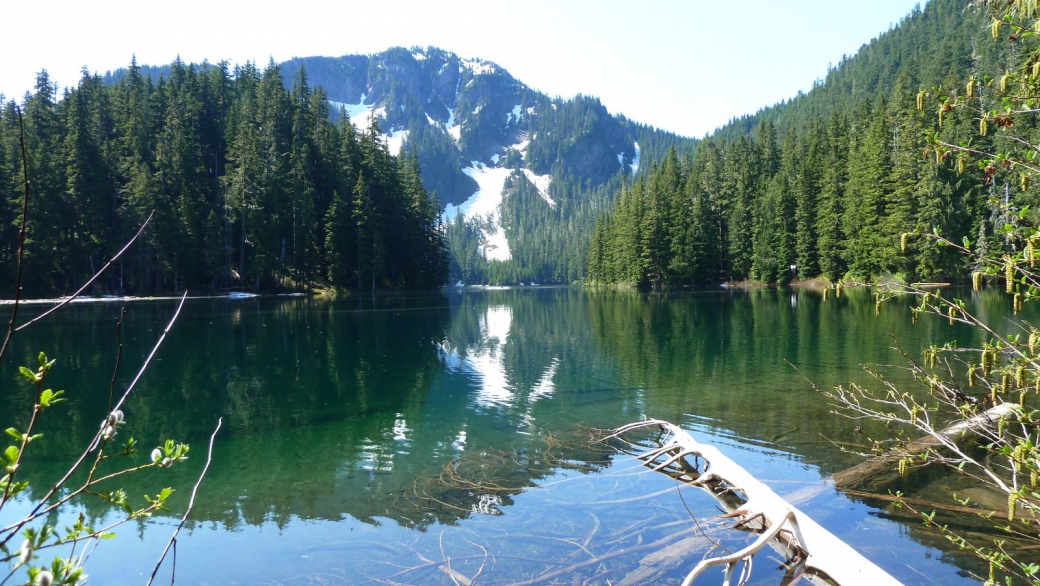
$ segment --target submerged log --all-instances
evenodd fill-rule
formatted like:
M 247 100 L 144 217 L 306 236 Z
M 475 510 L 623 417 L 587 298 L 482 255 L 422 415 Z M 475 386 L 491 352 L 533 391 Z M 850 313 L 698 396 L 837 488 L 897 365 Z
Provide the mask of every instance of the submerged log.
M 712 445 L 698 443 L 689 433 L 675 425 L 661 420 L 647 420 L 619 428 L 611 437 L 616 437 L 636 429 L 655 426 L 660 428 L 664 435 L 661 446 L 637 455 L 656 471 L 665 472 L 690 484 L 701 487 L 719 501 L 727 511 L 725 516 L 737 518 L 737 526 L 761 534 L 752 544 L 730 555 L 704 559 L 687 575 L 682 586 L 688 586 L 709 567 L 725 565 L 725 583 L 729 585 L 734 570 L 741 561 L 747 562 L 743 571 L 749 571 L 751 556 L 768 545 L 788 560 L 790 569 L 783 583 L 792 583 L 802 577 L 815 584 L 868 585 L 900 584 L 894 578 L 775 493 L 767 486 Z M 706 461 L 703 470 L 697 467 L 697 458 Z
M 901 448 L 876 457 L 833 475 L 832 479 L 835 487 L 839 489 L 886 486 L 899 477 L 896 465 L 900 459 L 919 455 L 927 451 L 943 447 L 945 441 L 960 442 L 984 430 L 996 429 L 1000 421 L 1012 415 L 1016 406 L 1012 403 L 1003 403 L 981 413 L 950 426 L 940 431 L 935 435 L 929 435 L 909 443 Z

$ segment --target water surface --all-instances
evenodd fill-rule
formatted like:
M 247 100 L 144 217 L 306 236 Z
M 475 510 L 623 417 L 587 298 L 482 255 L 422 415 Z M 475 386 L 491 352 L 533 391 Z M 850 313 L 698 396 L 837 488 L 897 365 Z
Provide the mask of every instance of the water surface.
M 119 437 L 135 437 L 144 447 L 137 463 L 163 438 L 191 442 L 191 459 L 169 470 L 147 470 L 121 484 L 133 498 L 171 484 L 179 489 L 164 516 L 120 527 L 118 540 L 102 543 L 86 564 L 93 585 L 143 582 L 183 511 L 218 416 L 225 422 L 214 447 L 214 461 L 178 546 L 176 578 L 182 584 L 473 583 L 677 583 L 706 553 L 741 547 L 749 538 L 719 519 L 712 497 L 641 468 L 633 458 L 589 441 L 590 428 L 610 428 L 647 416 L 679 422 L 699 439 L 714 444 L 906 583 L 959 583 L 972 563 L 906 517 L 837 495 L 824 478 L 857 462 L 832 442 L 863 442 L 808 381 L 824 387 L 868 379 L 860 364 L 900 364 L 896 342 L 914 356 L 930 341 L 981 342 L 973 332 L 930 318 L 913 326 L 901 301 L 875 317 L 872 293 L 861 289 L 825 302 L 817 290 L 708 291 L 663 295 L 570 288 L 523 288 L 502 290 L 451 290 L 427 295 L 331 300 L 303 299 L 191 300 L 124 410 L 128 421 Z M 115 357 L 119 304 L 77 304 L 17 338 L 10 359 L 0 367 L 3 405 L 27 404 L 29 393 L 14 369 L 44 350 L 59 361 L 48 385 L 66 390 L 69 401 L 49 413 L 25 473 L 37 488 L 55 480 L 92 435 L 106 412 Z M 126 387 L 176 306 L 158 301 L 128 304 L 116 393 Z M 999 324 L 1010 303 L 1000 293 L 960 294 Z M 82 510 L 97 526 L 116 517 L 109 507 L 91 499 L 76 502 L 61 522 Z M 755 582 L 778 583 L 778 559 L 763 554 L 754 566 Z M 4 523 L 29 504 L 24 499 L 0 515 Z

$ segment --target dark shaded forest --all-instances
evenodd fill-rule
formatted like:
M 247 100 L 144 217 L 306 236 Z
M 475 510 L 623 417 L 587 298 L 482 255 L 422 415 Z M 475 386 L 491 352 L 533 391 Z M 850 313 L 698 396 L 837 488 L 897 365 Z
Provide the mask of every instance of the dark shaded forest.
M 345 117 L 330 122 L 328 99 L 321 87 L 311 87 L 303 67 L 287 85 L 278 66 L 186 65 L 177 60 L 169 67 L 169 75 L 153 83 L 135 64 L 112 86 L 85 72 L 77 85 L 60 95 L 45 71 L 20 106 L 8 100 L 0 113 L 0 254 L 0 295 L 13 295 L 23 184 L 18 110 L 23 112 L 30 188 L 29 221 L 23 296 L 41 296 L 69 292 L 86 280 L 133 235 L 152 211 L 155 215 L 141 241 L 98 282 L 93 293 L 130 293 L 305 290 L 318 286 L 345 289 L 419 289 L 440 286 L 447 278 L 447 250 L 436 204 L 424 188 L 417 159 L 406 152 L 399 158 L 390 155 L 377 125 L 362 133 Z

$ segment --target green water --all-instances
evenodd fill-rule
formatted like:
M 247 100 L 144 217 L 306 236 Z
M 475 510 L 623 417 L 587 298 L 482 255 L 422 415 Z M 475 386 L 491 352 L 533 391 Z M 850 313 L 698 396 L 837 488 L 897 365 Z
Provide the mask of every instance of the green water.
M 806 379 L 826 387 L 866 378 L 860 363 L 900 364 L 893 339 L 915 356 L 929 340 L 979 343 L 974 333 L 931 318 L 912 326 L 900 302 L 875 317 L 872 292 L 857 289 L 824 303 L 818 290 L 711 291 L 659 296 L 632 292 L 589 292 L 574 288 L 523 288 L 503 290 L 451 290 L 434 294 L 330 301 L 298 298 L 190 301 L 124 410 L 128 421 L 118 437 L 135 437 L 143 445 L 139 463 L 160 439 L 174 438 L 192 443 L 191 460 L 169 470 L 147 470 L 122 484 L 133 499 L 169 484 L 180 488 L 167 515 L 120 527 L 118 540 L 102 543 L 86 563 L 92 584 L 143 583 L 184 508 L 218 417 L 225 420 L 189 525 L 178 542 L 176 577 L 180 584 L 311 584 L 362 583 L 453 584 L 451 571 L 478 584 L 507 584 L 541 577 L 547 583 L 638 583 L 649 580 L 678 583 L 716 541 L 732 549 L 749 540 L 718 518 L 714 499 L 696 489 L 681 490 L 665 476 L 645 472 L 632 458 L 588 442 L 588 427 L 609 428 L 647 415 L 680 423 L 702 441 L 712 441 L 783 495 L 811 495 L 798 506 L 906 583 L 958 583 L 969 562 L 912 523 L 838 494 L 824 484 L 826 476 L 857 462 L 828 440 L 855 442 L 853 423 L 828 413 L 830 407 Z M 115 356 L 118 303 L 77 304 L 19 336 L 0 370 L 2 405 L 27 404 L 29 394 L 14 369 L 43 350 L 58 360 L 50 385 L 67 391 L 68 402 L 49 413 L 25 473 L 36 487 L 54 481 L 93 434 L 106 411 Z M 125 389 L 176 306 L 172 302 L 129 303 L 122 330 L 124 348 L 115 391 Z M 1004 328 L 1010 302 L 999 292 L 960 295 Z M 60 523 L 81 511 L 98 525 L 116 517 L 108 507 L 90 499 L 77 501 Z M 777 559 L 763 554 L 755 564 L 754 581 L 777 583 Z M 0 514 L 5 523 L 29 505 L 25 498 Z M 4 412 L 1 423 L 26 423 L 26 414 Z M 665 560 L 649 555 L 664 546 L 677 555 Z

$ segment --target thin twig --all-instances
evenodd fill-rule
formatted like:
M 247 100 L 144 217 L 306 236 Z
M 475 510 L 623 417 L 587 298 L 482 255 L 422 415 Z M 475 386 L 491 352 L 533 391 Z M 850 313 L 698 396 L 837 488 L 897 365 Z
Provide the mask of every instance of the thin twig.
M 15 288 L 15 298 L 7 334 L 3 346 L 0 350 L 0 360 L 1 362 L 9 347 L 10 342 L 16 330 L 15 325 L 22 289 L 23 264 L 27 226 L 29 190 L 28 168 L 25 141 L 24 121 L 21 110 L 16 104 L 15 108 L 18 115 L 19 125 L 19 137 L 23 175 L 23 195 L 21 225 L 19 235 L 19 245 L 17 255 L 17 264 Z
M 110 383 L 110 389 L 108 405 L 108 410 L 109 414 L 113 410 L 112 405 L 116 380 L 119 370 L 123 348 L 122 337 L 122 327 L 124 319 L 127 313 L 127 308 L 123 306 L 118 320 L 116 325 L 117 333 L 117 354 L 113 371 Z
M 154 214 L 154 209 L 137 232 L 116 255 L 111 258 L 108 262 L 74 293 L 55 306 L 29 321 L 14 329 L 15 332 L 20 331 L 30 326 L 62 308 L 75 299 L 84 291 L 88 288 L 117 260 L 132 246 L 141 235 L 151 220 Z
M 175 547 L 176 542 L 179 532 L 183 527 L 193 508 L 198 490 L 205 476 L 212 461 L 212 455 L 214 442 L 217 434 L 222 424 L 222 416 L 218 421 L 217 425 L 212 434 L 210 439 L 206 463 L 199 478 L 193 488 L 191 496 L 186 510 L 180 522 L 163 551 L 150 576 L 146 586 L 150 586 L 162 564 L 171 547 Z

